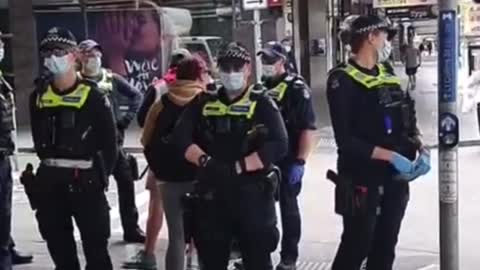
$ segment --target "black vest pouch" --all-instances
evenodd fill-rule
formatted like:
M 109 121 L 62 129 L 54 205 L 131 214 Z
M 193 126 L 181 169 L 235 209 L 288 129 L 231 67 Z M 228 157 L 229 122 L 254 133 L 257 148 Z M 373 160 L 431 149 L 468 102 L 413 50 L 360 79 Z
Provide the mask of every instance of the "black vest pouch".
M 215 120 L 215 129 L 216 133 L 221 134 L 229 133 L 231 130 L 231 121 L 230 117 L 217 117 Z
M 76 112 L 73 110 L 65 110 L 60 111 L 57 115 L 56 124 L 56 136 L 58 144 L 57 143 L 58 148 L 66 154 L 72 154 L 75 156 L 81 155 L 81 153 L 85 150 L 81 138 L 81 132 L 80 132 L 76 122 Z
M 71 129 L 75 128 L 76 117 L 75 116 L 76 113 L 74 111 L 68 110 L 63 110 L 59 115 L 59 125 L 61 129 Z

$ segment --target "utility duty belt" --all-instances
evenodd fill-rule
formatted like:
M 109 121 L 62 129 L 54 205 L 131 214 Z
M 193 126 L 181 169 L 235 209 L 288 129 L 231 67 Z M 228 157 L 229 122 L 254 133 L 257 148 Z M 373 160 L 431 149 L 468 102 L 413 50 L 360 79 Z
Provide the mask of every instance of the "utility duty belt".
M 52 158 L 48 159 L 44 159 L 41 161 L 41 165 L 42 164 L 49 167 L 65 168 L 78 169 L 89 169 L 93 168 L 93 161 L 91 160 L 87 160 L 67 159 L 63 159 Z
M 380 214 L 381 210 L 378 203 L 375 202 L 382 196 L 384 191 L 383 186 L 378 186 L 378 190 L 374 190 L 371 188 L 354 184 L 352 179 L 343 175 L 339 175 L 331 170 L 328 170 L 326 177 L 335 184 L 335 213 L 344 217 L 363 216 L 367 215 L 371 211 L 375 211 L 376 216 Z

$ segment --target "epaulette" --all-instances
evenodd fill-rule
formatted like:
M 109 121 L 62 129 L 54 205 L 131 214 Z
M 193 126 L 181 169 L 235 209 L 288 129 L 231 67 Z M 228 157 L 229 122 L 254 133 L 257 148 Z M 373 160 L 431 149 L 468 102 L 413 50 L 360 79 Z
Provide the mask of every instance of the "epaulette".
M 341 63 L 335 67 L 331 69 L 328 73 L 328 77 L 329 76 L 334 73 L 339 71 L 343 71 L 343 69 L 348 65 L 344 62 Z

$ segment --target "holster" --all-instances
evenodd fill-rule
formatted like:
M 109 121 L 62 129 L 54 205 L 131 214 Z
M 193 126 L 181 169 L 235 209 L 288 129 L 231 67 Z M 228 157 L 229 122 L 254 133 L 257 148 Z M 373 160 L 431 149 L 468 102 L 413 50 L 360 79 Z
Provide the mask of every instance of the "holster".
M 265 191 L 268 195 L 273 193 L 273 196 L 276 202 L 279 200 L 280 192 L 281 172 L 280 168 L 276 166 L 274 166 L 268 170 L 266 175 L 265 182 Z
M 343 175 L 339 175 L 331 170 L 327 170 L 327 179 L 331 180 L 335 185 L 335 211 L 338 215 L 347 216 L 362 216 L 367 214 L 368 210 L 368 193 L 369 191 L 367 187 L 356 185 L 353 183 L 352 179 Z
M 33 165 L 30 163 L 28 163 L 25 170 L 21 173 L 20 179 L 20 183 L 24 186 L 25 192 L 29 201 L 32 210 L 36 210 L 38 207 L 39 202 L 39 198 L 38 194 L 39 192 L 38 187 L 38 183 L 36 183 L 35 175 L 33 171 Z
M 103 154 L 102 155 L 101 151 L 98 151 L 94 157 L 94 168 L 98 174 L 99 180 L 105 190 L 108 188 L 109 184 L 108 176 L 107 173 L 104 161 Z
M 130 168 L 131 176 L 134 181 L 137 181 L 141 179 L 137 160 L 133 155 L 129 154 L 127 156 L 127 160 Z

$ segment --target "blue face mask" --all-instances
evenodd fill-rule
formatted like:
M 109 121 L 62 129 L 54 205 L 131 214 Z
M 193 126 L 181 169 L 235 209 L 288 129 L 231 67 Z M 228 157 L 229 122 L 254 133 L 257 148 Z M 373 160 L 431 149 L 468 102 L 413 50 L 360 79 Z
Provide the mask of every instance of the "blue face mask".
M 220 72 L 220 78 L 222 85 L 223 85 L 227 92 L 232 93 L 236 92 L 241 91 L 244 89 L 245 85 L 245 80 L 244 73 L 242 72 L 231 72 L 233 73 Z
M 70 69 L 71 65 L 70 61 L 69 63 L 68 55 L 62 56 L 63 57 L 58 57 L 54 55 L 50 56 L 52 57 L 46 58 L 45 58 L 44 62 L 44 66 L 55 76 L 57 76 L 65 74 Z

